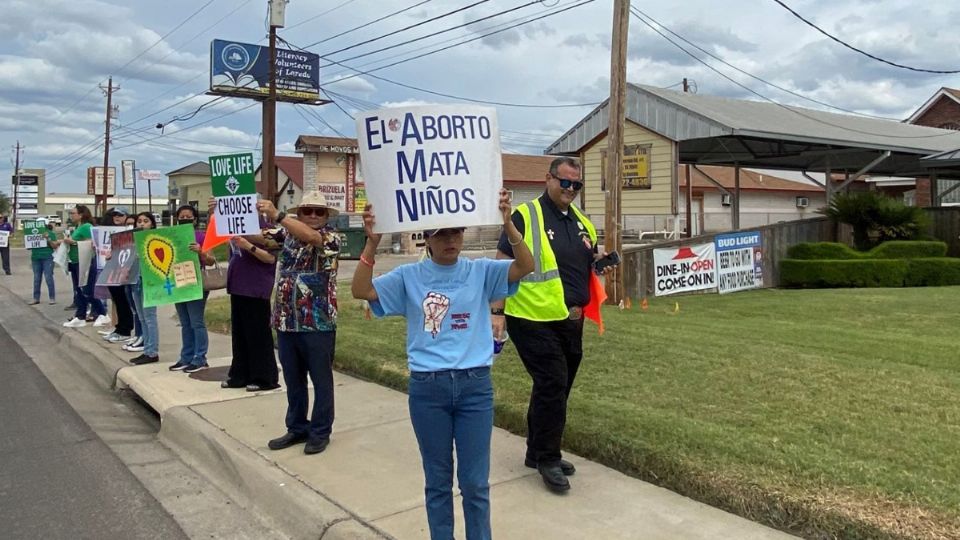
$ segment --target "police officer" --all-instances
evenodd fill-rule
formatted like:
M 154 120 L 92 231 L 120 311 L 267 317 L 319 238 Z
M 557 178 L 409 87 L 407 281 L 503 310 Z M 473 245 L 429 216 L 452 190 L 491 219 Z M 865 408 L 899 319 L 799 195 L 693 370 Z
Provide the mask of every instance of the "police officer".
M 567 476 L 575 474 L 575 466 L 561 458 L 561 443 L 566 420 L 567 400 L 582 358 L 583 307 L 590 303 L 590 279 L 594 261 L 598 258 L 596 229 L 587 217 L 572 204 L 582 188 L 580 165 L 573 158 L 561 157 L 552 162 L 546 178 L 546 191 L 541 197 L 517 207 L 512 217 L 517 229 L 523 233 L 523 240 L 533 255 L 535 270 L 521 281 L 519 292 L 505 301 L 491 304 L 494 335 L 501 336 L 505 326 L 533 383 L 527 417 L 528 429 L 525 465 L 538 470 L 546 486 L 552 491 L 561 493 L 571 489 Z M 504 234 L 500 237 L 497 258 L 513 258 L 512 245 Z

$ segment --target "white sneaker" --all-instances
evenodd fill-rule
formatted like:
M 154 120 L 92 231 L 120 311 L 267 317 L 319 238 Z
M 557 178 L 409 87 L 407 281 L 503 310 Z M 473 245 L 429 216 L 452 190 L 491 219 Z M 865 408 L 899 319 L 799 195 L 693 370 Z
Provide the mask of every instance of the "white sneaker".
M 118 343 L 123 342 L 127 340 L 127 336 L 123 336 L 115 333 L 107 337 L 105 340 L 111 343 Z
M 102 336 L 107 336 L 113 333 L 114 333 L 114 329 L 110 329 L 106 330 L 99 330 L 96 332 Z
M 101 336 L 104 341 L 110 341 L 116 334 L 115 332 L 111 332 L 109 333 Z M 100 333 L 99 330 L 98 333 Z
M 128 352 L 140 352 L 144 351 L 145 347 L 141 344 L 139 345 L 134 344 L 130 345 L 124 345 L 122 349 Z
M 101 327 L 109 325 L 111 321 L 110 317 L 106 315 L 99 315 L 93 324 L 94 327 Z
M 143 339 L 139 336 L 132 336 L 124 342 L 126 343 L 124 344 L 129 345 L 134 344 L 137 340 Z
M 133 347 L 142 347 L 144 343 L 142 336 L 136 336 L 136 338 L 129 344 Z
M 85 327 L 87 324 L 85 320 L 75 317 L 62 324 L 65 327 L 76 328 Z

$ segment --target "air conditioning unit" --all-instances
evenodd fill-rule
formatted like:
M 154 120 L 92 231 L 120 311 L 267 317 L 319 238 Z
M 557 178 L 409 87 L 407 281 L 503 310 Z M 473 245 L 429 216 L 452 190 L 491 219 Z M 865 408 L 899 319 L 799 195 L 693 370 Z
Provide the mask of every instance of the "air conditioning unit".
M 799 208 L 807 208 L 809 205 L 809 198 L 807 197 L 800 196 L 796 197 L 796 207 Z
M 732 195 L 728 193 L 722 193 L 721 196 L 721 204 L 724 206 L 731 206 L 732 202 Z

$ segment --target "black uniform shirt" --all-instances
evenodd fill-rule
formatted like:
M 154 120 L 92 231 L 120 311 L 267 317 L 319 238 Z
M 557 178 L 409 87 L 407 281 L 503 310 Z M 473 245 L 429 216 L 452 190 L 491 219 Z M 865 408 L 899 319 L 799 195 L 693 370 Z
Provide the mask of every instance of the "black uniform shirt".
M 582 224 L 572 210 L 568 209 L 566 214 L 562 213 L 545 192 L 539 199 L 542 208 L 543 220 L 542 227 L 546 233 L 556 258 L 564 293 L 565 302 L 568 307 L 588 305 L 590 297 L 589 281 L 595 249 L 591 242 L 586 226 Z M 513 250 L 508 241 L 506 235 L 502 233 L 497 249 L 512 258 Z M 523 216 L 518 212 L 514 212 L 512 216 L 513 223 L 522 234 L 525 226 Z

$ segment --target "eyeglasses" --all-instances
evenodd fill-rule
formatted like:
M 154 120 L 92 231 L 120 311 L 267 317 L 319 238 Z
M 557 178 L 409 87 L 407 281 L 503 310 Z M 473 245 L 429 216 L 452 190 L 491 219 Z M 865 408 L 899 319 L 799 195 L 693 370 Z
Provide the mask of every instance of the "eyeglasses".
M 582 189 L 584 185 L 582 181 L 568 179 L 559 177 L 555 175 L 551 174 L 554 178 L 558 180 L 561 188 L 564 189 L 573 189 L 574 191 L 578 191 Z
M 303 207 L 297 210 L 300 214 L 307 217 L 315 215 L 319 217 L 325 216 L 327 213 L 327 208 L 321 208 Z

